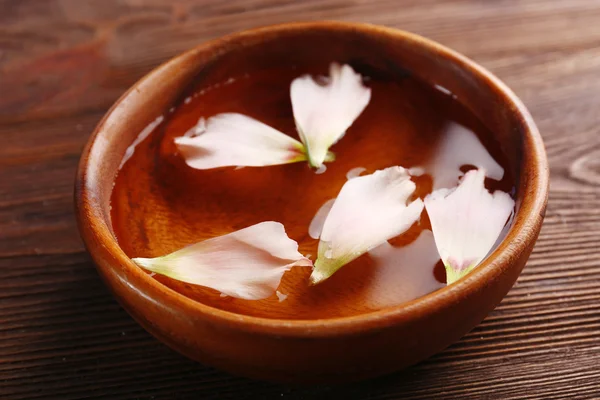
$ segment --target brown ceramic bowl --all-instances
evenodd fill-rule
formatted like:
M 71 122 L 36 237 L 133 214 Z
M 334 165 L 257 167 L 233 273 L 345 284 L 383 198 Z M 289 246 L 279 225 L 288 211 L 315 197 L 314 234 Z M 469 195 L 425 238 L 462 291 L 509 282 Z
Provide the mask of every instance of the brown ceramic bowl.
M 151 72 L 121 97 L 94 131 L 82 156 L 76 181 L 76 204 L 80 231 L 103 279 L 126 310 L 146 329 L 164 343 L 188 357 L 235 374 L 269 380 L 303 382 L 334 382 L 363 379 L 396 371 L 426 358 L 450 345 L 478 324 L 502 299 L 514 283 L 529 257 L 541 227 L 548 194 L 548 167 L 542 140 L 530 115 L 519 99 L 497 78 L 470 60 L 436 43 L 406 32 L 377 26 L 334 22 L 316 22 L 279 25 L 238 33 L 206 43 L 175 58 Z M 186 88 L 199 79 L 214 81 L 280 64 L 307 63 L 305 62 L 351 62 L 356 59 L 374 68 L 392 73 L 408 71 L 426 82 L 446 87 L 495 134 L 507 157 L 511 171 L 517 178 L 517 214 L 507 237 L 491 256 L 470 274 L 452 285 L 407 303 L 356 316 L 311 320 L 289 320 L 254 317 L 221 310 L 190 299 L 162 284 L 137 267 L 119 246 L 111 226 L 109 202 L 116 174 L 126 149 L 145 126 L 181 100 Z

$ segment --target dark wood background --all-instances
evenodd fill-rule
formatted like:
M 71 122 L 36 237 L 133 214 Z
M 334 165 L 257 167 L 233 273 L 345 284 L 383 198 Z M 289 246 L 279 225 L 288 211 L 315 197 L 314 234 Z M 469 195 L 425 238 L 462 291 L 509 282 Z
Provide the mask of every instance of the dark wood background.
M 296 1 L 252 0 L 161 1 L 157 0 L 0 0 L 0 399 L 75 398 L 141 399 L 208 398 L 316 399 L 320 398 L 419 399 L 600 399 L 600 1 L 586 0 L 509 1 L 459 0 L 318 0 Z M 551 190 L 549 208 L 540 239 L 523 274 L 501 305 L 478 327 L 446 351 L 400 374 L 353 385 L 297 388 L 236 378 L 190 361 L 173 352 L 142 330 L 116 303 L 100 281 L 79 238 L 73 213 L 73 180 L 80 152 L 92 129 L 116 98 L 141 76 L 170 57 L 211 38 L 250 27 L 287 21 L 333 19 L 379 23 L 416 32 L 456 49 L 493 71 L 513 88 L 530 109 L 544 137 L 551 165 Z

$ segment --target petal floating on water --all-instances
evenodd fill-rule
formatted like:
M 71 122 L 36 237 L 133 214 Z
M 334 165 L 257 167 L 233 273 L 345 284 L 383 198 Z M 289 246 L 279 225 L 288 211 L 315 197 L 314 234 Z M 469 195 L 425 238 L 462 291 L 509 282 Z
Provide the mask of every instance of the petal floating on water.
M 312 262 L 298 252 L 298 244 L 287 236 L 283 225 L 277 222 L 267 221 L 221 236 L 192 245 L 165 256 L 154 258 L 134 258 L 133 261 L 144 269 L 181 281 L 211 288 L 232 297 L 250 300 L 264 299 L 275 293 L 284 273 L 295 266 L 312 266 Z
M 357 74 L 349 65 L 331 64 L 330 69 L 330 75 L 326 83 L 322 84 L 309 75 L 301 76 L 293 81 L 290 88 L 290 92 L 293 111 L 296 126 L 301 138 L 307 149 L 309 163 L 316 168 L 320 167 L 326 159 L 329 147 L 338 141 L 361 113 L 370 101 L 371 90 L 363 85 L 361 75 Z
M 222 113 L 208 119 L 203 127 L 204 131 L 193 137 L 183 136 L 175 139 L 175 143 L 190 167 L 197 169 L 208 169 L 229 166 L 263 166 L 285 164 L 306 160 L 306 157 L 303 144 L 289 136 L 253 118 L 237 113 Z M 198 124 L 204 124 L 203 119 Z
M 329 199 L 321 206 L 313 218 L 308 228 L 309 236 L 314 239 L 319 239 L 326 219 L 336 199 Z
M 485 170 L 479 169 L 467 172 L 457 187 L 452 189 L 438 189 L 425 198 L 425 206 L 430 219 L 437 249 L 446 268 L 448 285 L 452 283 L 466 274 L 482 261 L 491 250 L 503 229 L 514 208 L 515 202 L 506 192 L 496 191 L 492 194 L 484 187 Z
M 423 208 L 423 202 L 418 199 L 406 205 L 409 198 L 415 190 L 416 186 L 405 169 L 401 167 L 390 167 L 372 174 L 353 178 L 344 184 L 325 221 L 320 237 L 319 252 L 311 278 L 311 283 L 316 284 L 328 278 L 344 265 L 384 242 L 406 231 L 412 224 L 418 220 Z

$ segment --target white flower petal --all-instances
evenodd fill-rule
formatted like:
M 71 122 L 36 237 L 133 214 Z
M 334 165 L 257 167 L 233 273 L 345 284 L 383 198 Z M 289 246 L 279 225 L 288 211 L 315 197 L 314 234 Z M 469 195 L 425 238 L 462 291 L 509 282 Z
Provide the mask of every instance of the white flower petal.
M 387 240 L 403 233 L 419 218 L 423 208 L 423 202 L 418 199 L 407 205 L 407 201 L 414 191 L 416 187 L 403 167 L 391 167 L 371 174 L 354 178 L 344 184 L 326 219 L 322 230 L 318 256 L 311 278 L 311 283 L 315 284 L 326 279 L 344 265 Z
M 335 198 L 326 201 L 319 209 L 311 221 L 308 231 L 311 238 L 315 239 L 319 239 L 326 219 L 335 201 Z M 357 177 L 367 169 L 359 166 L 348 171 L 346 175 L 347 180 L 353 179 Z
M 348 65 L 339 66 L 333 63 L 330 67 L 330 76 L 326 84 L 321 84 L 308 75 L 297 78 L 292 83 L 290 89 L 291 99 L 296 126 L 301 138 L 307 149 L 310 164 L 316 168 L 320 167 L 325 160 L 329 147 L 338 141 L 361 113 L 370 101 L 371 90 L 363 85 L 361 76 Z
M 310 237 L 314 239 L 319 239 L 326 219 L 336 199 L 329 199 L 321 206 L 311 221 L 308 230 Z
M 306 157 L 302 143 L 267 125 L 250 117 L 236 113 L 225 113 L 216 115 L 208 119 L 204 124 L 202 119 L 199 123 L 204 132 L 196 130 L 197 136 L 192 137 L 184 136 L 176 138 L 175 141 L 187 164 L 191 167 L 197 169 L 208 169 L 229 166 L 263 166 L 283 164 L 306 160 Z
M 312 266 L 312 262 L 299 253 L 297 243 L 288 237 L 282 224 L 277 222 L 267 221 L 221 236 L 210 239 L 184 248 L 166 256 L 151 259 L 145 258 L 133 258 L 134 262 L 145 269 L 185 282 L 212 288 L 228 296 L 250 300 L 264 299 L 272 295 L 278 287 L 284 273 L 294 266 Z
M 452 122 L 446 129 L 432 159 L 432 164 L 427 168 L 433 177 L 433 189 L 446 188 L 450 188 L 455 186 L 458 179 L 462 174 L 460 168 L 464 165 L 472 165 L 478 168 L 486 169 L 488 178 L 496 180 L 501 180 L 504 175 L 504 170 L 493 158 L 481 142 L 475 133 L 463 126 Z
M 484 187 L 485 169 L 468 171 L 455 189 L 438 189 L 425 198 L 425 206 L 430 219 L 435 240 L 438 251 L 447 271 L 447 283 L 450 284 L 466 274 L 482 261 L 492 248 L 514 209 L 514 200 L 505 192 L 497 191 L 492 194 Z

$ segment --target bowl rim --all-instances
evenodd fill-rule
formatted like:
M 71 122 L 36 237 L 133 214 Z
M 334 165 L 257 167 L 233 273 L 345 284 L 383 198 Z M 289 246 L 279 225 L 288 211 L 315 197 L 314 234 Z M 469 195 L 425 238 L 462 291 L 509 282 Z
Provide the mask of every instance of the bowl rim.
M 490 281 L 505 272 L 516 254 L 523 253 L 537 236 L 538 221 L 544 214 L 548 196 L 549 174 L 547 159 L 541 136 L 529 112 L 519 98 L 501 81 L 486 69 L 459 53 L 431 40 L 403 30 L 371 24 L 333 21 L 315 21 L 278 24 L 241 31 L 211 40 L 174 57 L 154 69 L 139 80 L 116 101 L 93 131 L 81 156 L 76 178 L 75 205 L 79 228 L 87 247 L 89 240 L 98 243 L 126 269 L 129 278 L 141 283 L 157 297 L 200 318 L 247 331 L 299 337 L 332 336 L 382 328 L 408 321 L 419 315 L 432 313 L 448 303 L 456 302 L 458 298 L 480 290 Z M 90 154 L 98 144 L 97 140 L 108 118 L 130 93 L 153 76 L 158 75 L 182 58 L 194 53 L 210 51 L 214 47 L 265 34 L 301 31 L 312 29 L 360 33 L 366 36 L 381 37 L 410 42 L 414 46 L 425 47 L 430 52 L 468 70 L 496 90 L 513 115 L 521 121 L 523 128 L 524 146 L 530 153 L 524 155 L 524 170 L 528 170 L 529 185 L 524 193 L 521 207 L 515 215 L 515 222 L 500 245 L 475 269 L 453 284 L 407 302 L 362 314 L 324 319 L 283 319 L 251 316 L 223 310 L 204 304 L 183 295 L 164 285 L 137 267 L 119 246 L 103 214 L 89 211 L 101 208 L 98 197 L 93 194 L 94 182 L 88 178 L 93 167 L 89 161 Z M 84 225 L 88 227 L 93 238 L 87 237 Z M 94 259 L 94 251 L 91 245 L 87 248 Z M 105 268 L 99 263 L 95 263 L 97 269 Z

